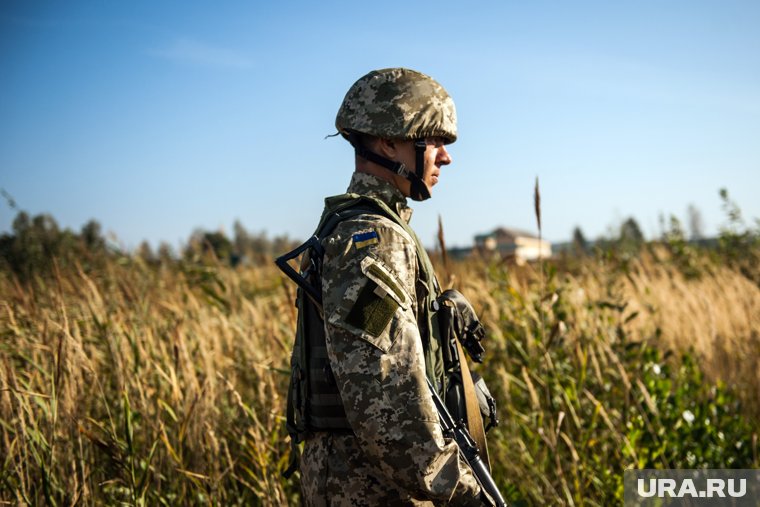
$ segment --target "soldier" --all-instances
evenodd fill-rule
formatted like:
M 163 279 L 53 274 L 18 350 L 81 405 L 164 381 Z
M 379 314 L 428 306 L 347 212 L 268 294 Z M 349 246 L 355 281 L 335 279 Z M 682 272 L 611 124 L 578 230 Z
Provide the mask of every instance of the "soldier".
M 413 211 L 407 206 L 407 197 L 420 202 L 430 197 L 444 167 L 452 162 L 446 146 L 457 139 L 455 104 L 443 87 L 430 77 L 404 67 L 373 71 L 358 80 L 347 93 L 336 118 L 336 127 L 355 149 L 355 170 L 346 194 L 327 199 L 323 220 L 333 212 L 359 203 L 371 209 L 339 221 L 328 235 L 322 238 L 321 288 L 324 328 L 324 347 L 310 346 L 309 371 L 319 379 L 312 379 L 308 391 L 310 416 L 300 463 L 302 490 L 306 505 L 482 505 L 480 487 L 452 440 L 444 439 L 426 377 L 441 391 L 445 383 L 437 326 L 433 324 L 434 300 L 440 291 L 429 258 L 408 223 Z

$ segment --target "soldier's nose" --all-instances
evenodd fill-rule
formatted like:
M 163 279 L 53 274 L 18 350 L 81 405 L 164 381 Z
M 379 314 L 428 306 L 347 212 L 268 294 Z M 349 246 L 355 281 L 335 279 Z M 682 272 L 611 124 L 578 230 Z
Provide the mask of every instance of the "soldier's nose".
M 439 165 L 447 165 L 451 163 L 452 159 L 450 155 L 446 149 L 445 146 L 441 146 L 439 149 L 436 162 Z

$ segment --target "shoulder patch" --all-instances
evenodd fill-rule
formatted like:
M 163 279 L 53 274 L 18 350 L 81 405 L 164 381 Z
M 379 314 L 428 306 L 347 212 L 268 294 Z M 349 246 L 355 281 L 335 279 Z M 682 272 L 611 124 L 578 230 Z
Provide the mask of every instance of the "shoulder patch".
M 378 243 L 379 239 L 377 232 L 374 230 L 369 231 L 361 233 L 354 234 L 352 237 L 353 242 L 357 249 L 363 248 L 370 245 Z
M 367 282 L 359 294 L 357 300 L 345 319 L 347 323 L 362 330 L 376 338 L 379 337 L 390 322 L 399 306 L 397 301 L 371 280 L 367 280 Z
M 361 262 L 361 270 L 366 277 L 365 282 L 358 294 L 357 298 L 345 319 L 346 323 L 365 332 L 375 338 L 380 337 L 387 327 L 399 308 L 406 309 L 408 306 L 409 298 L 391 273 L 383 266 L 381 262 L 368 254 Z

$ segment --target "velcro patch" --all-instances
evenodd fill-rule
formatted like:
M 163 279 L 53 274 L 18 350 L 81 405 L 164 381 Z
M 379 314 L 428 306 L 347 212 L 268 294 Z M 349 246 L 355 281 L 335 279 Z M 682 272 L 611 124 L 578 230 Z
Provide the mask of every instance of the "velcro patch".
M 368 281 L 360 292 L 356 302 L 345 319 L 347 323 L 358 328 L 375 337 L 379 337 L 382 332 L 388 325 L 399 306 L 395 299 L 381 289 L 384 296 L 380 297 L 377 290 L 379 288 L 377 284 L 370 280 L 366 280 Z
M 368 232 L 354 234 L 352 237 L 354 243 L 357 249 L 365 247 L 374 244 L 378 243 L 379 239 L 376 231 L 373 230 Z

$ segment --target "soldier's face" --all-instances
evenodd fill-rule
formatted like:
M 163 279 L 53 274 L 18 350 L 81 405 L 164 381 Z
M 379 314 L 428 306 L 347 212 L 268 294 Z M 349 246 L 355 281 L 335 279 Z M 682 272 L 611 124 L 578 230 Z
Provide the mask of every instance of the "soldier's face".
M 424 156 L 424 165 L 423 180 L 432 193 L 432 187 L 438 183 L 441 173 L 441 167 L 451 163 L 452 159 L 446 148 L 443 138 L 437 137 L 425 140 L 427 144 Z M 416 159 L 413 141 L 404 142 L 398 143 L 398 156 L 397 160 L 404 163 L 409 170 L 416 171 Z M 408 180 L 403 179 L 400 186 L 402 192 L 409 197 L 411 185 Z
M 426 140 L 427 144 L 425 155 L 425 166 L 423 178 L 428 187 L 432 189 L 433 186 L 438 183 L 440 176 L 442 166 L 450 164 L 452 160 L 450 155 L 447 150 L 443 138 L 436 137 Z

